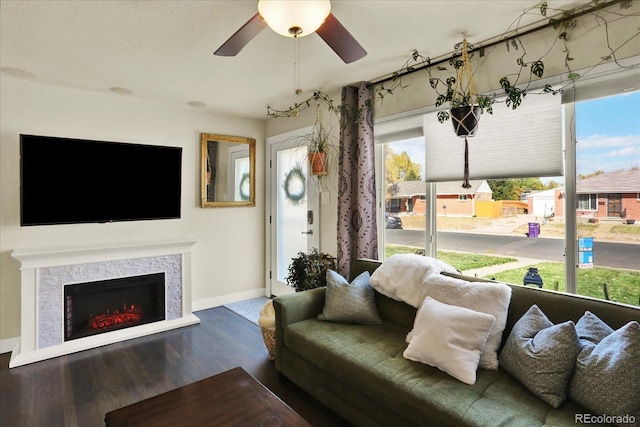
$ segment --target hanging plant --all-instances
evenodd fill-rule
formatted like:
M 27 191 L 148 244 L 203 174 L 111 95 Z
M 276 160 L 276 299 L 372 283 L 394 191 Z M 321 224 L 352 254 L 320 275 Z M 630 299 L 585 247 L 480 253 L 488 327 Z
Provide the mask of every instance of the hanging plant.
M 323 152 L 310 152 L 308 156 L 312 172 L 313 175 L 318 176 L 322 176 L 327 175 L 328 171 L 328 160 L 327 153 Z
M 434 77 L 431 73 L 431 65 L 426 68 L 429 78 L 429 84 L 435 90 L 438 95 L 434 106 L 439 107 L 449 103 L 450 107 L 450 111 L 440 111 L 437 115 L 438 121 L 442 123 L 451 118 L 451 110 L 464 107 L 464 113 L 458 113 L 456 116 L 466 117 L 466 112 L 470 110 L 478 111 L 470 107 L 479 107 L 479 114 L 473 114 L 479 121 L 479 115 L 485 111 L 491 115 L 493 112 L 492 105 L 495 101 L 495 94 L 489 95 L 479 95 L 474 79 L 468 50 L 474 48 L 469 44 L 465 38 L 462 43 L 456 45 L 454 48 L 461 51 L 460 55 L 449 60 L 449 64 L 456 70 L 456 77 L 451 76 L 444 80 L 440 78 Z M 416 52 L 412 56 L 422 58 L 426 64 L 430 64 L 430 59 L 423 57 Z M 443 67 L 436 67 L 439 71 L 447 70 Z M 458 124 L 454 122 L 454 129 L 459 128 Z M 465 135 L 458 134 L 458 136 L 474 136 L 469 134 Z
M 461 45 L 455 45 L 456 50 L 462 48 L 460 57 L 453 58 L 448 62 L 456 71 L 456 76 L 447 78 L 444 82 L 441 78 L 433 78 L 429 67 L 428 69 L 430 86 L 438 93 L 435 106 L 441 106 L 448 102 L 450 106 L 450 111 L 441 111 L 436 115 L 440 123 L 451 119 L 456 135 L 465 139 L 465 155 L 464 178 L 462 187 L 466 189 L 471 188 L 469 181 L 468 137 L 472 137 L 476 134 L 481 114 L 485 111 L 492 115 L 492 105 L 495 101 L 495 95 L 489 96 L 479 95 L 475 82 L 468 52 L 469 46 L 465 38 Z M 441 86 L 445 88 L 444 92 L 438 92 Z
M 316 176 L 323 176 L 328 174 L 328 154 L 330 150 L 330 135 L 323 123 L 320 105 L 319 103 L 316 108 L 316 115 L 313 127 L 308 139 L 308 153 L 307 157 L 309 161 L 312 174 Z

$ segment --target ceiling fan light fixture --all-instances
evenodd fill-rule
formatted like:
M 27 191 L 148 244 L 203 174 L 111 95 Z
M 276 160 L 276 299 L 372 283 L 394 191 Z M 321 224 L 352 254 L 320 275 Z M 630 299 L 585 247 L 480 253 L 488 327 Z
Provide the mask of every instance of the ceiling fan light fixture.
M 300 37 L 305 36 L 314 32 L 320 27 L 330 13 L 331 9 L 331 5 L 329 0 L 260 0 L 258 4 L 258 9 L 260 14 L 267 24 L 277 33 L 289 37 Z

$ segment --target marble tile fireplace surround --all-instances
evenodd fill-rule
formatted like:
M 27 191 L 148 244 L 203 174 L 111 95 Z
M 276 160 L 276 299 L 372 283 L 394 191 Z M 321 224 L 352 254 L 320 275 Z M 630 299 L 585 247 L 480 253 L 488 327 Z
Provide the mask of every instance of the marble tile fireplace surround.
M 112 343 L 198 323 L 199 319 L 192 313 L 191 294 L 191 248 L 197 241 L 188 239 L 176 239 L 153 242 L 129 243 L 90 247 L 79 247 L 33 250 L 29 249 L 12 251 L 12 257 L 20 261 L 21 277 L 21 331 L 20 342 L 13 351 L 9 366 L 11 368 Z M 160 273 L 164 276 L 164 315 L 162 320 L 156 321 L 69 340 L 65 340 L 65 287 L 82 285 L 107 280 L 149 275 Z

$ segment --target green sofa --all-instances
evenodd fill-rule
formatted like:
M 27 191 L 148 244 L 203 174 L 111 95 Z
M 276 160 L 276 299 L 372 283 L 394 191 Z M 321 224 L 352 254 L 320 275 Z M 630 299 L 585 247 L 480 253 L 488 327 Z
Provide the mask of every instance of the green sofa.
M 402 355 L 407 346 L 404 338 L 413 326 L 417 309 L 376 292 L 376 304 L 383 321 L 381 325 L 360 325 L 320 321 L 316 318 L 322 311 L 325 299 L 325 287 L 274 298 L 276 318 L 276 368 L 279 373 L 305 390 L 356 426 L 521 426 L 526 427 L 552 425 L 576 426 L 575 415 L 589 412 L 568 399 L 556 410 L 536 397 L 512 376 L 500 369 L 496 371 L 478 369 L 476 384 L 468 385 L 431 366 L 407 360 Z M 537 304 L 552 322 L 577 321 L 588 309 L 616 330 L 630 321 L 640 319 L 640 308 L 512 284 L 512 296 L 503 343 L 514 324 L 533 304 Z M 353 265 L 350 281 L 365 270 L 371 273 L 380 265 L 379 261 L 360 259 Z M 481 279 L 452 275 L 471 281 Z

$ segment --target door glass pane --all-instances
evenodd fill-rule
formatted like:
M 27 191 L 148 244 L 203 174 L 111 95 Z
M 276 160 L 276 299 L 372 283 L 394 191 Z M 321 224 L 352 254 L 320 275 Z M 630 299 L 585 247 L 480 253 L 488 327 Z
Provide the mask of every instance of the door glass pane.
M 424 248 L 426 229 L 426 202 L 425 197 L 426 183 L 422 180 L 425 160 L 425 146 L 423 137 L 385 143 L 385 174 L 384 181 L 385 219 L 384 225 L 385 259 L 396 253 L 414 253 L 418 250 Z
M 640 206 L 638 199 L 640 184 L 640 91 L 575 103 L 576 117 L 576 182 L 578 249 L 577 293 L 597 298 L 638 305 L 640 297 Z
M 281 150 L 277 152 L 277 246 L 277 280 L 284 282 L 292 259 L 300 252 L 307 252 L 307 235 L 303 233 L 307 228 L 307 172 L 306 149 L 294 148 Z

